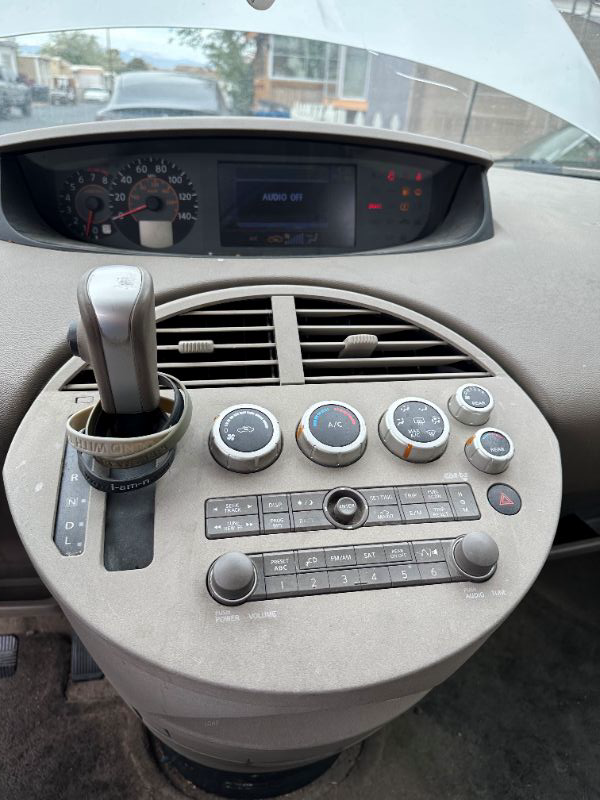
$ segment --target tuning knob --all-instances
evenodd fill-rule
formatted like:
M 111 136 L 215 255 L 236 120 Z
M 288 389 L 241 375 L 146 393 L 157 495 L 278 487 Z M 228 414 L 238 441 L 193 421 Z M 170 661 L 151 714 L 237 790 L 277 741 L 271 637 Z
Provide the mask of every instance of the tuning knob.
M 296 436 L 299 447 L 309 459 L 324 466 L 339 467 L 351 464 L 360 458 L 365 450 L 367 442 L 366 424 L 359 412 L 348 404 L 335 401 L 322 401 L 307 409 L 297 427 Z
M 484 532 L 471 532 L 457 539 L 454 543 L 452 550 L 453 558 L 457 568 L 465 577 L 473 581 L 484 581 L 490 578 L 495 572 L 499 556 L 499 549 L 493 538 Z
M 451 414 L 459 421 L 468 425 L 485 425 L 489 418 L 494 406 L 494 401 L 490 393 L 483 387 L 477 384 L 462 384 L 449 399 L 448 406 Z
M 279 425 L 274 415 L 266 409 L 256 405 L 244 404 L 229 407 L 219 414 L 213 424 L 209 439 L 209 448 L 216 461 L 228 470 L 241 473 L 255 472 L 266 468 L 278 458 L 282 448 L 282 439 Z
M 490 474 L 497 474 L 505 471 L 514 455 L 514 446 L 509 436 L 501 431 L 491 428 L 482 428 L 468 439 L 465 445 L 465 455 L 472 465 L 482 472 Z
M 385 445 L 392 453 L 409 462 L 430 462 L 442 455 L 447 447 L 449 435 L 449 422 L 443 411 L 433 403 L 417 397 L 406 397 L 391 404 L 380 420 L 379 429 L 380 437 Z
M 256 569 L 252 561 L 246 554 L 239 552 L 230 552 L 218 557 L 213 563 L 209 569 L 207 580 L 208 589 L 215 600 L 226 605 L 238 605 L 248 599 L 256 587 L 257 579 Z

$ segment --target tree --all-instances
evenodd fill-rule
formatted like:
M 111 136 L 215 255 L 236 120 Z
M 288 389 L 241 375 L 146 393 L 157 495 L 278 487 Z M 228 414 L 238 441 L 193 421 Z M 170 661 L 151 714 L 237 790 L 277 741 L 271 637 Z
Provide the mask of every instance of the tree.
M 150 69 L 149 65 L 147 64 L 145 60 L 139 57 L 133 57 L 130 61 L 126 63 L 124 67 L 124 71 L 146 71 Z
M 233 113 L 246 116 L 251 111 L 254 93 L 254 61 L 256 53 L 256 43 L 247 37 L 245 33 L 238 31 L 216 31 L 206 32 L 200 29 L 183 28 L 176 31 L 180 43 L 201 49 L 206 58 L 209 67 L 215 70 L 218 77 L 223 83 L 230 99 Z
M 41 49 L 42 54 L 53 56 L 58 56 L 75 65 L 84 64 L 106 66 L 106 53 L 95 36 L 78 31 L 72 32 L 61 32 L 52 34 L 49 41 Z
M 75 65 L 81 64 L 99 66 L 116 73 L 121 72 L 125 69 L 125 65 L 121 58 L 119 50 L 114 48 L 106 50 L 99 42 L 96 36 L 79 31 L 61 32 L 52 34 L 48 42 L 41 47 L 41 54 L 53 56 L 58 56 Z

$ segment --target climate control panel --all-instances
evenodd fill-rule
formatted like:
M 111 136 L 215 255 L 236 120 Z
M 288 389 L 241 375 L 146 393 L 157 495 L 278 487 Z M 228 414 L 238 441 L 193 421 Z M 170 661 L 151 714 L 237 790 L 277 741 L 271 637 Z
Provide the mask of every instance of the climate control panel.
M 284 447 L 279 421 L 269 409 L 250 404 L 241 404 L 226 408 L 214 419 L 209 438 L 209 449 L 216 461 L 231 472 L 248 473 L 264 470 L 276 461 Z M 348 403 L 336 399 L 316 402 L 305 410 L 296 427 L 295 436 L 298 447 L 308 459 L 322 466 L 338 468 L 351 465 L 362 457 L 368 446 L 367 424 L 360 411 Z M 378 427 L 380 441 L 392 454 L 409 463 L 428 463 L 440 458 L 447 449 L 451 431 L 450 422 L 442 408 L 426 398 L 416 396 L 400 397 L 390 404 L 380 416 Z M 465 440 L 465 458 L 481 472 L 500 473 L 506 469 L 514 454 L 514 446 L 508 434 L 493 428 L 482 428 Z M 494 407 L 494 401 L 490 392 L 478 384 L 463 384 L 447 399 L 448 410 L 457 422 L 471 426 L 487 423 Z

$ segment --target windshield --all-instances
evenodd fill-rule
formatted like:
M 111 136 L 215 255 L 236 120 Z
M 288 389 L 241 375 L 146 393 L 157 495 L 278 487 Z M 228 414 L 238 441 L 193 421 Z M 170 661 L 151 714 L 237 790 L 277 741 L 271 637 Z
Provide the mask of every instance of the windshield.
M 597 140 L 546 111 L 480 83 L 412 61 L 359 48 L 310 39 L 242 31 L 225 31 L 194 28 L 112 28 L 18 36 L 0 40 L 0 134 L 71 123 L 154 116 L 203 115 L 235 115 L 329 122 L 418 133 L 481 147 L 506 166 L 557 172 L 578 169 L 593 177 L 600 169 L 600 146 Z M 584 14 L 577 2 L 565 4 L 564 16 L 577 35 L 597 73 L 600 69 L 600 9 L 589 3 L 590 13 Z

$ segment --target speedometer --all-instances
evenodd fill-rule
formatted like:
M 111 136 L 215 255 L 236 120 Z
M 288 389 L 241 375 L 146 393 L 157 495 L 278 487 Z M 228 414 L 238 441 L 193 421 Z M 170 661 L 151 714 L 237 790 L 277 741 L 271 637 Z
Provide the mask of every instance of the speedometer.
M 152 157 L 135 159 L 117 172 L 112 184 L 112 222 L 127 238 L 143 247 L 154 249 L 167 248 L 180 241 L 189 233 L 197 218 L 197 195 L 191 182 L 183 170 L 172 162 Z

